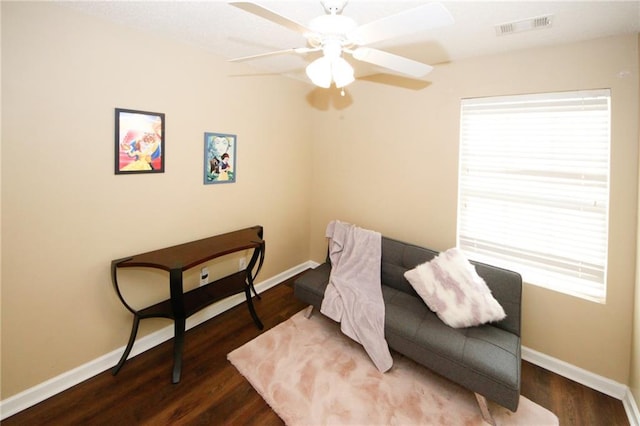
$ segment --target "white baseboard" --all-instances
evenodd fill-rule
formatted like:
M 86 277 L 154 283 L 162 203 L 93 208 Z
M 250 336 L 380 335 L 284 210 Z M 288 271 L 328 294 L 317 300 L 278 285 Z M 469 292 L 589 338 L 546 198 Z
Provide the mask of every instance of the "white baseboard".
M 622 401 L 628 418 L 631 426 L 640 426 L 640 410 L 638 406 L 630 389 L 627 389 L 626 395 Z
M 125 345 L 96 359 L 64 373 L 8 398 L 0 401 L 0 421 L 76 385 L 116 365 L 124 351 Z M 237 294 L 220 301 L 200 311 L 187 319 L 186 329 L 190 329 L 244 302 L 245 298 L 244 294 Z M 128 358 L 129 359 L 154 347 L 172 338 L 174 333 L 172 324 L 137 340 Z M 256 291 L 261 293 L 307 269 L 316 267 L 318 263 L 307 261 L 255 285 Z
M 622 401 L 631 426 L 640 426 L 640 412 L 633 396 L 628 386 L 588 371 L 558 359 L 536 351 L 523 345 L 522 350 L 522 359 L 586 386 L 600 392 Z
M 627 386 L 588 371 L 558 359 L 536 351 L 524 346 L 522 348 L 522 359 L 584 385 L 588 387 L 620 400 L 622 400 L 627 390 Z

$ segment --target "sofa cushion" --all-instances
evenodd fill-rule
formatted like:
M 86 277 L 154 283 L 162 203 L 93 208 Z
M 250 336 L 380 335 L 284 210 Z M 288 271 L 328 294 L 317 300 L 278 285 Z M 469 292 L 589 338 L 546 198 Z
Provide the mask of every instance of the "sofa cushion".
M 452 328 L 446 325 L 418 299 L 393 288 L 383 286 L 386 316 L 385 325 L 385 337 L 393 349 L 459 383 L 463 383 L 478 392 L 482 381 L 491 380 L 496 387 L 507 393 L 511 390 L 517 392 L 520 386 L 520 338 L 514 334 L 491 325 L 465 328 Z
M 383 295 L 385 302 L 385 335 L 387 339 L 397 336 L 403 338 L 399 341 L 413 342 L 410 345 L 415 345 L 417 340 L 429 345 L 430 350 L 444 357 L 452 358 L 460 362 L 465 343 L 465 333 L 447 326 L 431 311 L 427 307 L 418 297 L 414 297 L 390 287 L 383 286 Z M 395 349 L 402 353 L 406 353 L 402 345 Z
M 432 260 L 419 265 L 415 268 L 406 272 L 404 276 L 432 311 L 436 313 L 440 319 L 448 325 L 457 328 L 475 326 L 504 319 L 506 315 L 503 309 L 493 296 L 485 281 L 478 275 L 474 267 L 459 249 L 453 247 Z
M 437 252 L 421 247 L 394 240 L 383 236 L 382 241 L 381 280 L 384 285 L 390 286 L 414 296 L 418 296 L 415 291 L 404 277 L 404 273 L 408 270 L 435 257 Z

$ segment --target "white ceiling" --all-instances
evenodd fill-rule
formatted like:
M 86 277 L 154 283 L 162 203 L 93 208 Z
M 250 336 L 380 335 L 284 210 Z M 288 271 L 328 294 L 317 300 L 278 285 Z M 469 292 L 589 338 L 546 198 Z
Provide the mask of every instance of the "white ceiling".
M 546 45 L 573 42 L 621 34 L 640 33 L 640 0 L 628 1 L 593 1 L 441 1 L 453 16 L 456 24 L 448 27 L 422 31 L 414 35 L 375 44 L 371 46 L 433 65 L 454 60 Z M 84 1 L 59 3 L 65 6 L 142 31 L 148 31 L 164 37 L 196 45 L 227 59 L 304 46 L 306 41 L 302 35 L 232 6 L 225 1 Z M 342 13 L 362 24 L 427 3 L 427 1 L 380 1 L 350 0 Z M 284 54 L 244 62 L 255 67 L 257 72 L 278 73 L 305 80 L 304 67 L 314 58 L 293 54 Z M 306 26 L 312 18 L 325 13 L 319 0 L 278 1 L 257 1 L 257 3 Z M 496 36 L 495 25 L 550 14 L 554 16 L 551 28 L 500 36 Z M 360 76 L 386 71 L 370 66 L 358 65 L 355 72 Z

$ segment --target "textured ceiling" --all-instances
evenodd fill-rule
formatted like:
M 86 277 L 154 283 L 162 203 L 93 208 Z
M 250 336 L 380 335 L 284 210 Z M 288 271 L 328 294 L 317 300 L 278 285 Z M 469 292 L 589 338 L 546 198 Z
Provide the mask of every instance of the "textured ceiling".
M 459 59 L 553 44 L 575 42 L 614 35 L 640 32 L 640 1 L 446 1 L 441 1 L 455 18 L 455 24 L 448 27 L 422 31 L 413 35 L 378 43 L 371 46 L 433 65 Z M 306 45 L 302 35 L 220 1 L 85 1 L 81 2 L 59 2 L 64 6 L 130 27 L 201 47 L 226 59 L 240 57 Z M 371 1 L 349 0 L 342 14 L 353 18 L 359 25 L 427 3 L 423 1 Z M 245 62 L 263 72 L 278 73 L 305 80 L 304 68 L 311 60 L 310 55 L 283 54 Z M 319 0 L 299 0 L 295 1 L 257 1 L 255 2 L 304 25 L 317 16 L 325 13 Z M 549 28 L 501 36 L 496 36 L 495 25 L 540 16 L 553 14 L 553 25 Z M 355 67 L 359 76 L 385 71 L 371 66 Z

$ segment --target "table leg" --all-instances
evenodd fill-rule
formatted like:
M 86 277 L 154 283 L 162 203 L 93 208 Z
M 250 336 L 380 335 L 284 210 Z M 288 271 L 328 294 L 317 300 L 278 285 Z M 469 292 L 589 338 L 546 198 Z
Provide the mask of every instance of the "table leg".
M 247 269 L 247 280 L 255 296 L 259 299 L 262 299 L 255 289 L 254 284 L 254 280 L 257 275 L 260 271 L 262 267 L 264 261 L 265 249 L 265 245 L 263 241 L 260 246 L 255 248 L 252 256 L 249 262 Z M 257 269 L 254 274 L 254 267 L 259 258 L 259 263 Z
M 184 344 L 185 327 L 186 321 L 184 318 L 176 318 L 174 321 L 174 342 L 173 355 L 174 361 L 172 377 L 172 383 L 176 384 L 180 382 L 181 373 L 182 365 L 182 359 Z
M 112 374 L 115 376 L 119 371 L 122 367 L 126 361 L 129 354 L 132 349 L 137 334 L 140 318 L 135 313 L 131 332 L 129 340 L 124 352 L 118 363 L 112 370 Z
M 186 318 L 186 314 L 184 305 L 183 282 L 182 272 L 179 268 L 170 270 L 170 293 L 174 324 L 174 343 L 173 354 L 174 362 L 172 380 L 174 384 L 179 382 L 181 374 Z
M 262 330 L 264 327 L 257 315 L 254 308 L 252 301 L 251 291 L 250 286 L 246 285 L 245 288 L 246 301 L 247 301 L 248 308 L 253 319 L 258 329 Z

